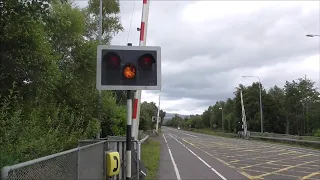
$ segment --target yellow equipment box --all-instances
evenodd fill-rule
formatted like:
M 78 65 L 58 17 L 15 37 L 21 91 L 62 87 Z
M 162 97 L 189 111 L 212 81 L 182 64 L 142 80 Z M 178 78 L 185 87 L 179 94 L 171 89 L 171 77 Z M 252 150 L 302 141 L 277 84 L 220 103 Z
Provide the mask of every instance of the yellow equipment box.
M 120 171 L 120 159 L 119 152 L 112 152 L 108 151 L 110 152 L 105 152 L 106 164 L 106 175 L 110 177 L 113 176 L 118 175 Z

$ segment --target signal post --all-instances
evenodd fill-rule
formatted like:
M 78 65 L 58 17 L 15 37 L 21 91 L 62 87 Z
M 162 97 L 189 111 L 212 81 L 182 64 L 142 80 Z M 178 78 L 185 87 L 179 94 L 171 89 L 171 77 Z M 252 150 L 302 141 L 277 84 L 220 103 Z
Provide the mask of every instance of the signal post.
M 128 180 L 132 177 L 131 170 L 131 147 L 132 131 L 131 127 L 132 123 L 132 97 L 133 91 L 142 90 L 161 90 L 161 48 L 158 46 L 117 46 L 99 45 L 97 48 L 97 67 L 96 86 L 98 90 L 127 90 L 127 120 L 126 143 L 126 154 L 127 158 L 126 165 L 126 180 Z

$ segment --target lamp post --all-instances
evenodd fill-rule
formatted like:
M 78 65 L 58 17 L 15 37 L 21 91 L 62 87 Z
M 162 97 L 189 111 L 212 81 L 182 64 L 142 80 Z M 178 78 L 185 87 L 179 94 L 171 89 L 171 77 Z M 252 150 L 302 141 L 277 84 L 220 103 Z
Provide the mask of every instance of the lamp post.
M 305 35 L 308 37 L 320 37 L 320 35 L 310 34 Z
M 259 89 L 260 93 L 259 91 L 260 105 L 260 119 L 261 123 L 260 121 L 261 127 L 261 133 L 263 133 L 263 115 L 262 100 L 262 87 L 260 79 L 260 77 L 256 76 L 241 76 L 244 78 L 251 77 L 258 78 L 259 82 Z
M 224 130 L 224 124 L 223 117 L 224 113 L 223 112 L 223 108 L 221 107 L 218 109 L 222 111 L 222 121 L 221 119 L 222 123 L 222 133 Z

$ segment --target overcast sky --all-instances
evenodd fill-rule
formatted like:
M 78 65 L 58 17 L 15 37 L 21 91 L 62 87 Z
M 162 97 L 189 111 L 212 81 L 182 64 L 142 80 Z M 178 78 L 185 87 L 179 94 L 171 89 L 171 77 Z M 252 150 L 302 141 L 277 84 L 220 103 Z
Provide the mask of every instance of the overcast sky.
M 320 34 L 320 1 L 204 1 L 169 1 L 151 0 L 147 37 L 147 45 L 162 46 L 162 85 L 161 108 L 170 113 L 189 114 L 201 113 L 211 105 L 220 100 L 225 100 L 229 97 L 233 97 L 233 92 L 239 83 L 249 85 L 258 80 L 257 78 L 241 79 L 242 75 L 260 76 L 263 86 L 267 89 L 275 85 L 283 86 L 286 80 L 291 80 L 306 76 L 316 82 L 316 86 L 320 88 L 320 63 L 320 37 L 308 38 L 305 34 Z M 127 45 L 127 38 L 134 46 L 139 44 L 139 32 L 135 29 L 140 26 L 142 9 L 142 0 L 137 1 L 120 0 L 121 18 L 125 31 L 116 35 L 112 41 L 112 45 Z M 152 101 L 157 102 L 159 91 L 143 91 L 142 101 Z M 86 1 L 80 1 L 79 6 L 85 6 Z M 130 29 L 130 22 L 132 17 L 132 24 Z

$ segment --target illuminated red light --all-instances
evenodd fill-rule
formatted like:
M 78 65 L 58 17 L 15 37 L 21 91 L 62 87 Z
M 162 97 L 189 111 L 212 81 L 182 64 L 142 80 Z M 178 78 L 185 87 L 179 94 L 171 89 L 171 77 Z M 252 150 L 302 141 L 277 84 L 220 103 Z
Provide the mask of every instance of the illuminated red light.
M 111 52 L 107 53 L 103 58 L 103 61 L 107 62 L 106 63 L 106 68 L 110 70 L 120 70 L 121 66 L 121 60 L 118 54 L 117 54 L 113 52 Z
M 152 66 L 154 62 L 155 63 L 154 57 L 150 54 L 145 54 L 141 56 L 140 57 L 138 61 L 139 68 L 145 71 L 150 71 L 152 70 Z
M 145 57 L 143 60 L 144 63 L 146 64 L 150 64 L 151 63 L 151 59 L 149 57 Z

